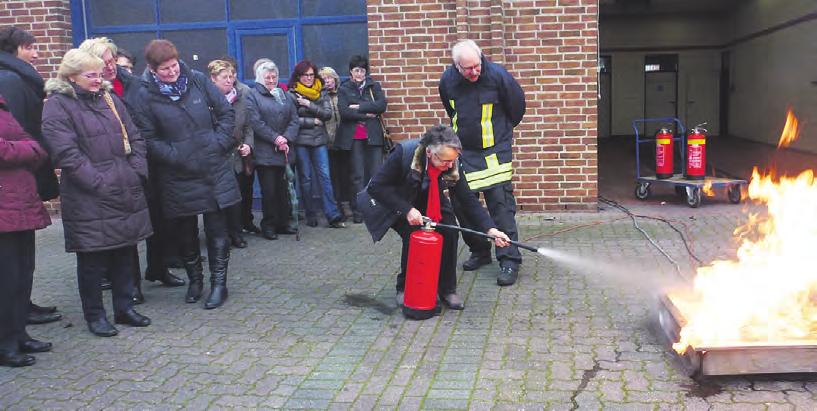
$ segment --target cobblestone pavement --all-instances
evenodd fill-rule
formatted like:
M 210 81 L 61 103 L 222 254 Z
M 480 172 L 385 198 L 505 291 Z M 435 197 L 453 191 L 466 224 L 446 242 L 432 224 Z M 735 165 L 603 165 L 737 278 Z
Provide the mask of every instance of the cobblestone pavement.
M 502 289 L 495 284 L 495 265 L 459 275 L 459 291 L 467 301 L 465 311 L 444 311 L 440 316 L 421 322 L 405 320 L 394 304 L 394 278 L 399 262 L 399 244 L 396 234 L 373 246 L 361 224 L 342 230 L 306 227 L 299 243 L 291 235 L 274 242 L 250 235 L 250 248 L 234 251 L 229 272 L 230 300 L 216 311 L 183 302 L 184 288 L 166 288 L 149 283 L 143 288 L 148 302 L 137 309 L 154 320 L 150 328 L 120 328 L 120 335 L 111 339 L 91 336 L 82 320 L 76 284 L 74 255 L 64 253 L 61 222 L 37 234 L 38 264 L 33 298 L 38 304 L 57 304 L 66 317 L 59 323 L 27 327 L 31 335 L 54 343 L 54 352 L 37 355 L 37 365 L 20 369 L 0 368 L 0 409 L 203 409 L 207 408 L 412 409 L 667 409 L 787 410 L 816 408 L 817 379 L 800 375 L 716 378 L 699 383 L 687 377 L 651 326 L 657 289 L 683 280 L 669 260 L 649 244 L 625 214 L 606 205 L 598 214 L 527 215 L 520 217 L 522 240 L 577 256 L 581 264 L 566 266 L 527 252 L 518 284 Z M 742 220 L 741 207 L 720 203 L 693 210 L 679 204 L 634 206 L 637 213 L 666 216 L 689 237 L 693 252 L 704 261 L 731 256 L 736 248 L 730 234 Z M 664 222 L 640 218 L 637 223 L 679 264 L 682 274 L 688 278 L 692 262 L 677 232 Z

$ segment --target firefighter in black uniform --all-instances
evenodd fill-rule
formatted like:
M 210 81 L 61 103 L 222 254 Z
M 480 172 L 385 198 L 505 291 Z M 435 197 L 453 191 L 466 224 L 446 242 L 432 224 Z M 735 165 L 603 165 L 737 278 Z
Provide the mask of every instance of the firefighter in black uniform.
M 513 240 L 519 241 L 515 217 L 516 206 L 512 184 L 512 129 L 521 122 L 526 108 L 524 92 L 513 76 L 500 65 L 487 60 L 476 43 L 471 40 L 461 40 L 452 47 L 453 64 L 446 69 L 441 78 L 439 85 L 440 98 L 462 143 L 461 162 L 466 180 L 473 195 L 477 197 L 482 193 L 490 214 L 498 229 L 504 232 Z M 503 286 L 514 284 L 518 276 L 521 254 L 515 245 L 495 249 L 500 268 L 496 284 Z M 491 243 L 478 236 L 463 233 L 463 239 L 470 248 L 471 256 L 463 265 L 464 270 L 473 270 L 491 263 Z M 474 229 L 479 227 L 468 220 L 468 216 L 457 212 L 457 218 L 462 226 Z

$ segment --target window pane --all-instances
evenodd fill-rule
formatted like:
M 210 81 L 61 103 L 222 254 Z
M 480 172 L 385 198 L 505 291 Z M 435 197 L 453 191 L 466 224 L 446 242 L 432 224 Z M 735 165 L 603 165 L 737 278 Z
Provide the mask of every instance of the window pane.
M 128 51 L 135 57 L 136 61 L 133 72 L 134 75 L 141 76 L 145 68 L 144 49 L 148 42 L 156 38 L 155 32 L 133 32 L 129 33 L 98 34 L 94 37 L 105 36 L 113 40 L 117 47 L 126 49 Z
M 95 0 L 90 2 L 89 11 L 91 21 L 94 26 L 123 25 L 144 24 L 155 24 L 155 4 L 154 0 Z
M 353 15 L 366 15 L 366 7 L 365 0 L 302 0 L 302 15 L 306 17 L 311 16 L 330 16 Z
M 348 63 L 351 56 L 356 55 L 368 56 L 368 48 L 367 27 L 366 23 L 348 23 L 346 24 L 311 25 L 303 26 L 304 57 L 310 60 L 319 67 L 326 66 L 332 67 L 342 76 L 348 76 Z
M 221 20 L 225 20 L 225 8 L 223 0 L 160 0 L 160 18 L 162 23 L 191 22 Z
M 241 74 L 244 81 L 254 81 L 255 77 L 253 66 L 256 61 L 261 58 L 269 58 L 278 66 L 279 72 L 279 78 L 281 82 L 286 82 L 290 74 L 289 51 L 287 41 L 287 35 L 283 34 L 267 34 L 263 35 L 245 35 L 241 37 L 242 57 L 242 63 L 243 71 Z
M 230 16 L 231 20 L 251 19 L 276 19 L 293 18 L 297 17 L 297 0 L 230 0 Z
M 175 45 L 178 51 L 180 58 L 192 68 L 207 73 L 207 64 L 211 61 L 227 54 L 226 34 L 224 29 L 211 29 L 209 30 L 195 30 L 167 31 L 161 33 L 162 38 L 172 41 Z

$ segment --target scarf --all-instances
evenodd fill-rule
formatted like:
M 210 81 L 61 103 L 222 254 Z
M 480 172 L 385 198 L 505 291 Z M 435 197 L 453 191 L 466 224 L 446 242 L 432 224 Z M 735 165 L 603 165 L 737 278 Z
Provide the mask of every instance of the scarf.
M 358 92 L 362 97 L 363 91 L 364 89 L 366 84 L 366 80 L 364 78 L 364 80 L 359 83 L 359 84 L 355 82 L 355 84 L 357 87 Z
M 236 101 L 238 97 L 237 90 L 234 86 L 226 95 L 225 93 L 225 97 L 228 102 L 228 103 L 232 104 Z
M 430 158 L 427 163 L 427 172 L 429 179 L 428 201 L 427 205 L 426 214 L 433 222 L 440 222 L 442 217 L 441 214 L 441 208 L 439 188 L 439 177 L 442 172 L 443 171 L 433 166 Z
M 186 94 L 188 83 L 188 78 L 183 72 L 175 82 L 171 83 L 166 83 L 161 81 L 154 72 L 150 72 L 152 79 L 159 89 L 160 93 L 168 97 L 173 101 L 178 101 L 185 92 Z
M 299 94 L 312 101 L 316 100 L 320 97 L 322 86 L 322 84 L 319 78 L 316 78 L 314 83 L 312 87 L 308 87 L 297 81 L 293 90 L 293 91 Z
M 275 99 L 278 104 L 284 104 L 284 92 L 281 88 L 277 87 L 275 87 L 275 88 L 271 90 L 267 90 L 271 96 Z M 260 86 L 266 89 L 266 87 L 262 85 Z

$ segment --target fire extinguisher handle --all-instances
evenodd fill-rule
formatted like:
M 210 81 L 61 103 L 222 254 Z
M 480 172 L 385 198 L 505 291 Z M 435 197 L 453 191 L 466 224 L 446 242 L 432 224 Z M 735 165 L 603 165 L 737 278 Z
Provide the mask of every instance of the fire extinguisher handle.
M 423 216 L 423 220 L 432 227 L 437 227 L 453 229 L 459 231 L 473 234 L 484 237 L 488 239 L 495 240 L 496 236 L 491 235 L 478 231 L 454 225 L 443 224 L 434 222 L 427 217 Z M 538 248 L 516 241 L 512 240 L 508 240 L 511 244 L 515 245 L 520 248 L 535 252 L 538 252 Z

